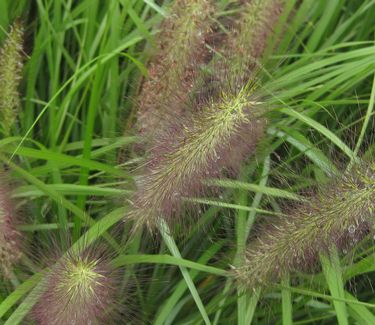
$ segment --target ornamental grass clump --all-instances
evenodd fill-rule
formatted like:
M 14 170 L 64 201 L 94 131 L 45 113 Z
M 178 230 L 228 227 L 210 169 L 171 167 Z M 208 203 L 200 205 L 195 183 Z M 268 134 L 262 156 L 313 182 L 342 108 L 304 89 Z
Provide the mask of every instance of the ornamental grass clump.
M 6 185 L 7 181 L 5 176 L 1 174 L 0 178 L 1 182 L 0 189 L 0 271 L 5 278 L 10 278 L 15 264 L 18 262 L 22 255 L 21 242 L 21 235 L 16 228 L 18 221 L 18 217 L 16 208 L 11 198 L 10 188 Z
M 111 265 L 104 251 L 97 248 L 95 249 L 81 249 L 77 251 L 65 253 L 61 258 L 56 261 L 47 274 L 44 290 L 32 313 L 34 319 L 41 325 L 63 325 L 74 324 L 78 325 L 95 324 L 113 324 L 118 310 L 117 305 L 118 298 L 116 292 L 116 279 L 115 272 Z
M 318 266 L 319 254 L 328 254 L 331 249 L 336 249 L 344 253 L 362 239 L 371 231 L 374 224 L 375 198 L 375 162 L 355 167 L 332 180 L 329 184 L 321 187 L 313 194 L 305 197 L 303 201 L 287 212 L 285 216 L 269 225 L 262 231 L 256 233 L 257 239 L 249 243 L 245 261 L 243 266 L 235 269 L 235 274 L 240 285 L 252 290 L 258 287 L 265 287 L 277 281 L 283 276 L 295 271 L 310 271 Z
M 197 75 L 201 65 L 208 61 L 210 54 L 210 50 L 206 45 L 210 40 L 210 35 L 212 31 L 212 20 L 213 4 L 207 0 L 178 0 L 174 4 L 169 15 L 161 25 L 161 31 L 157 36 L 157 51 L 149 65 L 149 75 L 143 83 L 139 98 L 138 114 L 137 118 L 138 128 L 145 141 L 150 140 L 157 129 L 161 127 L 160 123 L 171 115 L 180 116 L 185 113 L 182 109 L 188 107 L 176 103 L 187 101 L 189 93 L 193 86 L 193 82 Z
M 11 28 L 9 33 L 0 51 L 0 111 L 2 132 L 5 136 L 9 136 L 12 128 L 15 124 L 16 120 L 17 112 L 20 103 L 18 90 L 21 78 L 22 69 L 23 65 L 22 60 L 23 29 L 21 24 L 17 21 L 16 21 Z

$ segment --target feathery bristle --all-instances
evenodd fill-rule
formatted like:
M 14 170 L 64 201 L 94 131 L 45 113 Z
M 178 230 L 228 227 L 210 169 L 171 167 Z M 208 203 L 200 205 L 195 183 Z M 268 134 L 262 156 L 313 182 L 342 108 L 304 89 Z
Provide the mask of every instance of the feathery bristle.
M 225 82 L 230 84 L 242 86 L 248 82 L 250 77 L 257 73 L 260 65 L 258 61 L 261 59 L 269 43 L 270 38 L 284 8 L 284 0 L 255 0 L 253 1 L 244 1 L 245 3 L 240 6 L 240 14 L 236 17 L 237 23 L 233 24 L 231 32 L 223 39 L 221 45 L 216 45 L 217 50 L 221 55 L 215 55 L 207 65 L 203 73 L 199 74 L 194 83 L 193 92 L 193 99 L 197 101 L 198 107 L 201 100 L 205 101 L 211 96 L 216 96 L 216 89 L 215 84 L 221 85 Z M 227 73 L 230 69 L 230 74 Z
M 212 21 L 210 17 L 213 11 L 211 2 L 207 0 L 195 0 L 189 1 L 183 0 L 179 0 L 175 2 L 170 15 L 164 22 L 161 27 L 161 32 L 158 36 L 158 51 L 156 56 L 152 61 L 149 67 L 149 76 L 143 84 L 140 99 L 138 114 L 138 125 L 140 129 L 140 134 L 146 137 L 151 134 L 159 127 L 159 123 L 169 115 L 180 116 L 184 113 L 181 109 L 182 105 L 175 105 L 175 100 L 182 101 L 186 101 L 201 64 L 205 63 L 209 56 L 209 49 L 205 46 L 211 30 Z
M 153 129 L 154 145 L 151 149 L 145 172 L 138 181 L 138 188 L 133 198 L 133 208 L 128 217 L 135 222 L 136 228 L 145 225 L 152 229 L 156 227 L 161 217 L 170 224 L 175 221 L 187 201 L 183 199 L 201 196 L 205 189 L 203 181 L 213 177 L 219 177 L 223 171 L 235 171 L 254 150 L 265 129 L 266 121 L 264 117 L 265 109 L 260 108 L 259 101 L 253 89 L 257 69 L 249 69 L 255 57 L 260 55 L 260 46 L 257 42 L 257 32 L 262 38 L 267 37 L 273 27 L 268 15 L 275 17 L 271 12 L 279 1 L 269 1 L 263 2 L 256 1 L 248 5 L 241 21 L 236 41 L 227 43 L 227 60 L 217 56 L 207 65 L 208 76 L 203 73 L 192 78 L 192 88 L 184 87 L 184 93 L 192 92 L 192 109 L 185 109 L 187 98 L 168 103 L 165 114 L 161 116 L 164 120 L 162 130 Z M 190 112 L 189 114 L 171 113 L 171 109 Z M 159 92 L 163 97 L 165 93 Z
M 109 263 L 98 250 L 87 249 L 76 252 L 70 252 L 66 254 L 55 263 L 51 268 L 47 276 L 47 280 L 45 290 L 34 308 L 33 315 L 38 324 L 44 325 L 51 324 L 60 325 L 77 324 L 75 325 L 98 324 L 109 324 L 112 318 L 111 311 L 116 311 L 115 283 L 113 270 Z
M 2 119 L 1 124 L 5 136 L 9 136 L 11 128 L 14 126 L 17 116 L 16 112 L 19 106 L 19 96 L 18 89 L 21 77 L 22 67 L 22 54 L 23 32 L 22 26 L 19 22 L 15 22 L 12 27 L 6 40 L 0 52 L 0 115 Z
M 246 4 L 241 17 L 238 28 L 233 31 L 233 35 L 229 38 L 228 47 L 224 52 L 235 61 L 239 61 L 240 67 L 245 66 L 249 66 L 257 60 L 260 59 L 268 43 L 271 34 L 283 9 L 284 0 L 253 0 Z
M 21 235 L 16 229 L 16 225 L 17 219 L 16 210 L 10 197 L 11 194 L 9 188 L 3 184 L 0 187 L 0 268 L 3 274 L 6 278 L 10 278 L 10 277 L 14 264 L 18 262 L 22 254 L 20 242 Z M 4 183 L 5 177 L 1 175 L 0 180 Z
M 208 102 L 204 108 L 182 124 L 169 128 L 164 138 L 160 136 L 158 144 L 153 148 L 145 173 L 139 180 L 139 187 L 133 199 L 134 206 L 128 218 L 135 220 L 137 226 L 146 225 L 152 229 L 157 225 L 159 218 L 164 218 L 169 224 L 180 213 L 184 197 L 194 197 L 202 194 L 204 186 L 202 181 L 209 178 L 218 177 L 223 170 L 234 170 L 253 150 L 264 128 L 264 121 L 261 116 L 263 111 L 256 100 L 254 85 L 248 85 L 236 93 L 222 92 L 219 100 Z
M 280 220 L 257 234 L 258 239 L 250 243 L 246 256 L 246 260 L 243 266 L 235 270 L 239 284 L 251 289 L 268 285 L 277 280 L 284 274 L 299 270 L 301 271 L 311 269 L 316 263 L 320 253 L 327 253 L 334 246 L 340 251 L 344 251 L 360 240 L 370 231 L 373 224 L 373 214 L 375 207 L 375 163 L 355 167 L 327 185 L 319 189 L 312 195 L 289 212 L 288 217 L 284 217 Z

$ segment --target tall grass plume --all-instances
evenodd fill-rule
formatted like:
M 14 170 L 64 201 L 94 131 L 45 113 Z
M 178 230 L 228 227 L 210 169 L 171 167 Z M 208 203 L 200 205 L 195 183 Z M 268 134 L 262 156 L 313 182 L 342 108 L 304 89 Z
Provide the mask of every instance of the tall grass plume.
M 69 251 L 54 261 L 49 271 L 46 276 L 46 281 L 44 291 L 39 299 L 32 312 L 32 316 L 39 324 L 44 325 L 50 324 L 63 325 L 74 324 L 78 325 L 95 324 L 110 324 L 114 323 L 117 316 L 118 308 L 118 299 L 116 291 L 116 280 L 115 272 L 111 265 L 105 250 L 98 247 L 93 248 L 81 248 L 75 251 Z
M 11 27 L 10 31 L 0 51 L 0 111 L 2 131 L 5 136 L 9 136 L 12 128 L 15 124 L 17 115 L 17 109 L 19 108 L 20 102 L 18 90 L 21 78 L 23 63 L 22 51 L 23 37 L 23 28 L 20 22 L 16 21 Z
M 269 285 L 279 280 L 282 276 L 294 271 L 312 270 L 317 266 L 319 254 L 327 254 L 332 247 L 344 252 L 361 240 L 371 231 L 374 224 L 375 196 L 375 164 L 372 162 L 355 167 L 339 176 L 326 185 L 319 188 L 312 194 L 306 197 L 304 201 L 286 211 L 286 215 L 276 222 L 270 224 L 256 234 L 257 238 L 249 243 L 245 264 L 234 271 L 240 285 L 252 289 Z
M 137 227 L 144 225 L 152 229 L 158 224 L 158 219 L 163 218 L 169 223 L 182 220 L 178 218 L 186 204 L 186 199 L 203 195 L 205 190 L 204 179 L 221 176 L 225 172 L 237 170 L 244 160 L 254 152 L 257 143 L 262 136 L 266 125 L 264 105 L 260 105 L 259 91 L 254 89 L 257 70 L 254 65 L 250 70 L 250 63 L 260 56 L 264 48 L 273 25 L 281 11 L 280 1 L 270 1 L 262 2 L 256 1 L 247 4 L 238 27 L 237 32 L 233 32 L 234 40 L 228 38 L 223 46 L 227 54 L 226 58 L 220 56 L 214 57 L 201 74 L 194 75 L 189 82 L 192 86 L 182 88 L 185 94 L 190 94 L 190 107 L 186 108 L 186 96 L 182 99 L 169 93 L 169 98 L 177 98 L 171 106 L 164 110 L 162 130 L 153 129 L 153 145 L 148 152 L 149 156 L 143 173 L 137 181 L 138 189 L 132 199 L 133 206 L 128 218 L 134 221 Z M 150 107 L 158 107 L 158 102 L 153 100 Z M 185 55 L 181 53 L 182 58 L 179 62 L 184 62 Z M 174 109 L 175 113 L 167 112 L 170 108 Z M 176 51 L 172 58 L 179 57 Z M 164 92 L 159 92 L 160 96 L 165 96 Z M 190 114 L 182 114 L 183 110 Z M 174 76 L 181 76 L 180 72 Z
M 237 90 L 225 90 L 221 92 L 220 98 L 206 102 L 203 108 L 187 119 L 175 120 L 173 125 L 167 128 L 164 136 L 160 137 L 152 150 L 144 172 L 138 181 L 138 189 L 133 198 L 133 207 L 128 217 L 134 221 L 137 226 L 146 225 L 152 229 L 158 224 L 158 219 L 163 218 L 169 223 L 182 220 L 178 218 L 184 205 L 184 198 L 196 197 L 203 194 L 205 189 L 203 180 L 208 178 L 219 177 L 223 171 L 230 172 L 237 170 L 245 158 L 255 150 L 256 144 L 263 132 L 265 124 L 263 117 L 264 109 L 257 96 L 256 87 L 252 82 Z
M 200 69 L 200 65 L 204 64 L 210 56 L 210 52 L 206 45 L 210 38 L 212 21 L 213 3 L 208 0 L 178 0 L 173 4 L 170 14 L 160 26 L 161 32 L 157 35 L 158 43 L 157 50 L 149 65 L 149 75 L 143 83 L 139 99 L 139 106 L 137 120 L 139 131 L 149 141 L 155 130 L 161 127 L 160 123 L 171 115 L 178 116 L 184 113 L 181 105 L 175 104 L 188 99 L 188 95 L 193 86 L 193 82 Z
M 6 278 L 11 278 L 11 275 L 14 265 L 18 262 L 22 255 L 21 242 L 21 235 L 17 228 L 17 224 L 19 221 L 17 210 L 15 205 L 11 198 L 11 192 L 10 188 L 7 184 L 7 176 L 1 174 L 0 179 L 1 183 L 0 188 L 0 269 Z
M 262 57 L 263 54 L 268 45 L 274 29 L 283 10 L 285 0 L 252 0 L 243 5 L 244 8 L 241 8 L 241 14 L 237 28 L 234 28 L 228 40 L 226 54 L 233 59 L 236 55 L 235 61 L 241 62 L 239 67 L 253 64 Z

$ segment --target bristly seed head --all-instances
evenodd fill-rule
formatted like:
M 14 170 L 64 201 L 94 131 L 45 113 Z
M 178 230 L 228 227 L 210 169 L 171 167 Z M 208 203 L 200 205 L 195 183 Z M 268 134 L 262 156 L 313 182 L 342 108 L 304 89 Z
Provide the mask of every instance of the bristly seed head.
M 188 101 L 188 95 L 193 86 L 193 82 L 200 68 L 209 58 L 210 54 L 206 43 L 212 30 L 212 19 L 213 5 L 211 0 L 176 0 L 170 14 L 161 25 L 161 31 L 158 37 L 158 51 L 149 66 L 149 76 L 143 83 L 140 95 L 138 114 L 138 126 L 141 135 L 149 140 L 155 131 L 162 123 L 166 115 L 182 116 L 185 112 L 181 109 L 184 107 L 175 103 Z
M 74 253 L 68 253 L 58 260 L 49 272 L 46 285 L 45 290 L 34 309 L 33 314 L 34 318 L 42 325 L 52 324 L 59 325 L 63 325 L 74 324 L 78 325 L 95 324 L 109 324 L 112 318 L 111 311 L 116 311 L 115 281 L 113 277 L 113 271 L 110 265 L 101 255 L 90 250 Z
M 136 228 L 146 225 L 151 229 L 156 228 L 161 217 L 169 223 L 175 222 L 186 203 L 186 199 L 200 196 L 208 189 L 204 185 L 204 180 L 221 176 L 223 172 L 236 172 L 245 159 L 251 155 L 264 132 L 266 121 L 258 93 L 252 88 L 257 70 L 253 66 L 251 74 L 249 68 L 254 59 L 259 57 L 265 46 L 264 38 L 268 36 L 281 10 L 280 1 L 266 0 L 268 1 L 255 1 L 247 5 L 233 43 L 229 41 L 225 48 L 226 60 L 222 56 L 214 57 L 207 66 L 207 74 L 202 72 L 190 75 L 188 87 L 182 87 L 183 95 L 171 96 L 171 91 L 167 97 L 165 91 L 157 91 L 158 97 L 178 99 L 164 104 L 167 108 L 159 117 L 164 120 L 160 128 L 151 127 L 154 146 L 150 149 L 145 171 L 137 183 L 138 187 L 132 199 L 133 207 L 128 216 L 135 224 Z M 163 66 L 167 69 L 159 81 L 161 85 L 170 83 L 169 73 L 174 74 L 174 62 Z M 196 9 L 200 6 L 205 6 L 205 1 L 194 0 L 190 4 Z M 157 100 L 153 99 L 149 101 L 151 111 L 161 104 Z M 189 92 L 191 96 L 192 109 L 185 109 L 187 103 L 186 96 Z M 173 61 L 181 55 L 185 59 L 190 50 L 172 55 Z M 186 27 L 191 31 L 195 25 L 188 18 Z M 168 58 L 172 50 L 168 48 L 167 54 L 161 50 L 160 56 Z M 180 20 L 188 17 L 189 11 L 184 10 Z M 198 16 L 206 23 L 206 19 L 201 15 L 206 11 L 201 9 Z M 177 41 L 171 44 L 174 50 L 181 45 Z M 262 38 L 262 46 L 256 43 L 258 37 Z M 186 62 L 182 59 L 179 63 L 185 62 L 182 66 L 186 70 Z M 148 90 L 146 82 L 142 91 Z M 179 31 L 172 35 L 179 38 Z M 151 88 L 155 93 L 155 82 Z M 190 113 L 183 115 L 182 110 Z M 143 115 L 146 120 L 151 116 Z M 181 77 L 182 73 L 173 76 Z M 180 223 L 186 221 L 179 218 Z M 189 36 L 181 39 L 186 40 Z
M 238 26 L 232 33 L 224 50 L 225 55 L 231 58 L 233 62 L 233 68 L 238 65 L 237 69 L 246 66 L 249 68 L 258 60 L 262 57 L 269 43 L 270 37 L 276 24 L 282 12 L 285 0 L 252 0 L 247 3 L 241 11 L 241 16 L 239 20 Z
M 238 280 L 239 285 L 251 289 L 267 286 L 280 279 L 281 275 L 296 271 L 311 270 L 317 263 L 319 254 L 328 253 L 332 246 L 345 254 L 353 244 L 361 240 L 371 231 L 374 224 L 375 198 L 375 162 L 354 167 L 349 171 L 338 177 L 329 184 L 320 188 L 303 202 L 288 211 L 288 215 L 257 233 L 257 239 L 249 243 L 249 247 L 246 256 L 246 260 L 243 266 L 236 269 L 234 273 Z
M 14 266 L 18 261 L 22 255 L 21 248 L 21 235 L 16 229 L 16 224 L 18 220 L 16 209 L 10 197 L 10 189 L 3 184 L 6 182 L 6 177 L 1 174 L 0 181 L 3 183 L 0 187 L 0 269 L 2 273 L 6 278 L 10 278 L 11 273 Z
M 5 136 L 9 136 L 11 128 L 14 126 L 17 114 L 16 110 L 19 108 L 19 96 L 18 89 L 21 77 L 22 68 L 23 64 L 22 59 L 23 29 L 19 22 L 15 22 L 12 27 L 7 38 L 4 43 L 2 48 L 0 51 L 0 113 L 2 130 Z
M 254 85 L 250 84 L 233 93 L 223 89 L 219 98 L 208 102 L 200 112 L 196 112 L 191 118 L 182 122 L 177 120 L 175 125 L 170 126 L 164 136 L 159 137 L 157 145 L 152 149 L 146 170 L 138 183 L 138 189 L 133 199 L 134 205 L 128 217 L 136 223 L 136 227 L 146 225 L 152 229 L 157 226 L 159 218 L 163 218 L 169 223 L 174 222 L 180 212 L 184 202 L 182 199 L 200 196 L 205 188 L 202 180 L 220 176 L 223 171 L 228 172 L 236 171 L 242 162 L 254 149 L 256 144 L 263 132 L 265 123 L 258 123 L 264 110 L 260 109 L 255 93 Z

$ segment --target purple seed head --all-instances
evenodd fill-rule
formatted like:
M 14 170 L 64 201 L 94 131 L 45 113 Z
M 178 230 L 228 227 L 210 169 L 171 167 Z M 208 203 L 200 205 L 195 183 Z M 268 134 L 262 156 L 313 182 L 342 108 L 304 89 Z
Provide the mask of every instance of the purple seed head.
M 102 250 L 94 249 L 86 249 L 75 252 L 71 252 L 67 253 L 56 262 L 50 269 L 46 279 L 46 285 L 44 292 L 41 296 L 33 311 L 33 317 L 40 325 L 66 325 L 74 324 L 78 325 L 95 324 L 109 324 L 113 319 L 113 313 L 117 310 L 116 305 L 116 281 L 114 275 L 114 271 L 110 265 L 108 260 Z
M 185 113 L 183 109 L 188 106 L 176 105 L 176 102 L 187 101 L 195 79 L 201 65 L 209 59 L 210 54 L 206 44 L 212 31 L 211 27 L 212 21 L 210 17 L 213 11 L 213 6 L 210 0 L 177 0 L 174 4 L 169 15 L 161 25 L 161 31 L 157 37 L 158 41 L 157 52 L 149 65 L 149 75 L 143 83 L 139 97 L 138 126 L 140 134 L 150 140 L 155 130 L 163 125 L 165 115 L 181 116 Z
M 371 231 L 373 224 L 373 212 L 375 208 L 375 164 L 371 163 L 354 167 L 349 171 L 333 180 L 327 185 L 323 186 L 299 204 L 287 210 L 286 215 L 276 222 L 267 226 L 256 234 L 258 238 L 249 243 L 245 264 L 234 271 L 240 285 L 252 289 L 256 287 L 266 286 L 280 279 L 281 275 L 296 271 L 310 271 L 317 267 L 319 254 L 327 254 L 333 246 L 344 253 L 355 243 L 361 240 Z
M 156 144 L 150 152 L 150 157 L 143 175 L 139 178 L 137 190 L 133 198 L 133 208 L 128 217 L 138 226 L 145 225 L 152 229 L 157 225 L 159 218 L 163 218 L 169 223 L 173 223 L 176 219 L 185 205 L 183 199 L 201 196 L 205 190 L 204 180 L 219 177 L 224 173 L 234 174 L 238 169 L 240 165 L 255 149 L 256 144 L 263 133 L 265 121 L 262 117 L 263 110 L 257 98 L 254 85 L 248 85 L 236 91 L 223 90 L 218 99 L 207 101 L 203 107 L 189 118 L 182 121 L 177 120 L 169 126 L 164 134 L 160 134 L 156 139 Z
M 253 83 L 257 70 L 249 65 L 254 59 L 254 49 L 259 46 L 254 43 L 254 47 L 249 43 L 256 42 L 258 32 L 268 36 L 271 30 L 266 21 L 271 7 L 276 6 L 276 2 L 271 0 L 263 2 L 256 1 L 247 6 L 238 29 L 235 43 L 227 45 L 227 59 L 215 56 L 207 66 L 208 74 L 196 75 L 192 79 L 192 87 L 183 87 L 186 94 L 190 92 L 192 105 L 186 109 L 186 96 L 168 96 L 176 99 L 161 116 L 163 120 L 162 127 L 152 129 L 153 139 L 145 169 L 137 182 L 137 190 L 132 199 L 133 207 L 127 218 L 133 220 L 136 228 L 146 225 L 150 229 L 157 227 L 160 217 L 170 223 L 187 223 L 179 217 L 183 209 L 187 207 L 187 199 L 204 195 L 207 190 L 205 180 L 222 176 L 235 175 L 244 160 L 253 153 L 259 140 L 263 135 L 266 124 L 265 110 Z M 158 101 L 153 101 L 151 106 L 158 106 Z M 164 92 L 158 92 L 163 96 Z M 180 112 L 190 112 L 185 114 Z
M 249 67 L 262 57 L 269 43 L 270 37 L 276 25 L 283 10 L 284 4 L 284 0 L 251 0 L 241 6 L 243 6 L 237 27 L 233 31 L 224 47 L 224 53 L 233 60 L 238 62 L 241 66 L 245 65 Z
M 17 114 L 16 110 L 19 108 L 19 96 L 18 89 L 21 78 L 23 63 L 22 47 L 23 41 L 23 29 L 21 24 L 17 21 L 16 21 L 11 28 L 9 33 L 0 51 L 0 107 L 1 125 L 5 136 L 9 136 L 11 128 L 14 126 Z
M 1 174 L 0 179 L 3 183 L 0 187 L 0 270 L 6 278 L 9 278 L 14 265 L 16 264 L 22 255 L 21 248 L 21 236 L 16 227 L 18 220 L 16 209 L 11 199 L 10 194 L 11 196 L 10 189 L 3 184 L 6 183 L 6 177 Z

